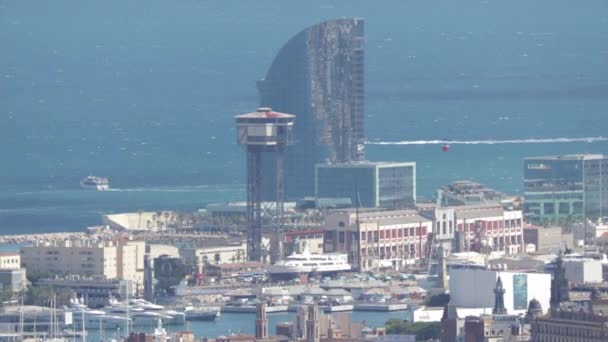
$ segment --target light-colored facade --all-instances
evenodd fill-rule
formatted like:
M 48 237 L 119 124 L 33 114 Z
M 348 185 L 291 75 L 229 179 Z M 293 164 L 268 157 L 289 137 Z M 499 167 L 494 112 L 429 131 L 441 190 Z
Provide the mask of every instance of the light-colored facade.
M 506 210 L 501 205 L 467 205 L 448 207 L 438 207 L 422 210 L 421 215 L 433 220 L 432 241 L 435 248 L 441 245 L 445 251 L 460 252 L 467 252 L 472 251 L 486 253 L 499 251 L 508 254 L 516 254 L 524 251 L 523 227 L 523 213 L 518 210 Z
M 71 274 L 87 276 L 101 275 L 108 279 L 118 278 L 117 255 L 117 248 L 115 244 L 111 242 L 94 242 L 86 240 L 71 241 L 67 240 L 62 242 L 41 242 L 37 243 L 32 246 L 25 246 L 21 248 L 21 257 L 22 267 L 27 268 L 31 272 L 39 271 L 43 272 L 47 271 L 59 275 L 67 275 Z
M 149 244 L 147 245 L 148 251 L 148 253 L 152 259 L 158 257 L 162 255 L 166 255 L 170 257 L 176 257 L 174 258 L 180 257 L 180 255 L 179 248 L 175 246 L 171 245 L 161 244 Z
M 21 264 L 31 272 L 49 272 L 58 276 L 77 275 L 88 277 L 101 276 L 106 279 L 117 279 L 130 280 L 135 290 L 143 288 L 145 241 L 118 240 L 118 241 L 67 240 L 62 242 L 38 242 L 31 246 L 25 246 L 21 248 Z
M 21 261 L 20 254 L 17 252 L 0 252 L 0 269 L 6 270 L 11 269 L 19 269 L 21 266 Z
M 502 206 L 484 205 L 478 206 L 468 206 L 454 207 L 456 230 L 460 237 L 457 242 L 457 250 L 462 251 L 475 251 L 482 252 L 499 251 L 509 254 L 516 254 L 524 251 L 523 228 L 523 213 L 518 210 L 505 210 Z
M 586 245 L 591 245 L 595 243 L 597 238 L 601 237 L 603 234 L 608 232 L 608 223 L 605 218 L 597 220 L 585 220 L 573 223 L 570 227 L 574 236 L 575 241 L 576 245 L 583 243 Z
M 602 263 L 600 260 L 588 259 L 569 259 L 567 258 L 563 261 L 566 279 L 570 282 L 581 284 L 589 283 L 594 284 L 602 283 L 603 279 L 602 270 Z
M 321 254 L 324 252 L 324 248 L 323 244 L 324 240 L 323 236 L 325 232 L 321 229 L 311 229 L 307 230 L 297 230 L 285 233 L 283 241 L 283 251 L 286 256 L 295 253 L 303 253 L 305 249 L 312 254 Z
M 352 206 L 373 207 L 381 207 L 389 209 L 400 209 L 414 206 L 416 199 L 416 164 L 412 162 L 364 162 L 339 163 L 331 164 L 315 164 L 315 198 L 349 198 Z
M 504 299 L 504 305 L 509 315 L 525 314 L 530 300 L 537 299 L 545 310 L 550 307 L 551 274 L 545 273 L 523 273 L 502 271 L 463 269 L 452 269 L 449 274 L 450 305 L 459 308 L 486 308 L 490 313 L 494 306 L 495 296 L 494 292 L 498 276 L 500 276 L 505 290 Z
M 131 281 L 136 289 L 142 288 L 144 283 L 144 258 L 146 247 L 145 241 L 125 241 L 117 243 L 117 278 Z
M 356 247 L 357 227 L 357 215 L 355 210 L 330 211 L 326 216 L 326 221 L 324 239 L 324 252 L 339 252 L 348 254 L 350 263 L 356 268 L 358 261 L 362 270 L 371 270 L 379 268 L 391 268 L 398 269 L 408 264 L 415 264 L 427 256 L 427 234 L 432 230 L 433 222 L 427 218 L 420 216 L 418 212 L 413 210 L 386 211 L 368 210 L 359 212 L 360 246 L 358 252 Z M 357 260 L 357 255 L 360 255 L 360 260 Z
M 536 252 L 545 254 L 553 253 L 557 253 L 564 248 L 564 246 L 572 247 L 572 235 L 562 234 L 562 227 L 546 227 L 528 226 L 523 230 L 525 244 L 534 244 Z M 569 236 L 569 243 L 563 240 Z
M 187 265 L 195 265 L 198 269 L 198 273 L 203 273 L 204 265 L 208 263 L 215 264 L 237 263 L 247 261 L 247 244 L 244 240 L 237 242 L 225 242 L 221 244 L 191 248 L 187 248 L 180 251 L 182 257 Z
M 179 223 L 181 219 L 177 213 L 169 211 L 162 211 L 158 212 L 140 212 L 124 213 L 104 215 L 103 218 L 103 224 L 108 226 L 116 230 L 153 231 L 163 231 L 167 229 L 175 227 Z

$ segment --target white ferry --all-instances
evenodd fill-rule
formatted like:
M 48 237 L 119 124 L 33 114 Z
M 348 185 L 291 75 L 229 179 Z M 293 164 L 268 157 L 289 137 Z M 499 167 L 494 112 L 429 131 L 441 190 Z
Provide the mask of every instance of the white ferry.
M 306 273 L 315 272 L 322 273 L 346 271 L 351 271 L 351 266 L 348 262 L 347 254 L 339 253 L 317 254 L 312 254 L 306 249 L 300 254 L 295 253 L 289 256 L 273 265 L 268 266 L 268 272 L 271 274 L 300 273 Z
M 81 180 L 80 184 L 82 188 L 87 189 L 101 191 L 109 190 L 109 180 L 106 178 L 99 177 L 93 176 L 87 176 L 87 177 L 82 180 Z

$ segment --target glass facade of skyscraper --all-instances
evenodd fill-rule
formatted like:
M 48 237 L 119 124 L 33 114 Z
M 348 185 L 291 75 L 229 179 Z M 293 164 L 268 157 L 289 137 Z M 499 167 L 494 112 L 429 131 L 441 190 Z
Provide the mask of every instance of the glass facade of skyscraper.
M 389 163 L 358 162 L 354 163 L 326 164 L 318 164 L 315 169 L 315 194 L 317 198 L 346 198 L 350 199 L 352 206 L 369 207 L 381 207 L 391 209 L 407 208 L 414 205 L 416 198 L 416 186 L 415 163 Z
M 324 22 L 305 29 L 290 39 L 280 50 L 271 65 L 264 79 L 258 82 L 261 106 L 270 107 L 277 111 L 296 115 L 295 128 L 295 143 L 285 151 L 285 194 L 287 198 L 294 199 L 314 195 L 314 170 L 315 164 L 327 162 L 339 163 L 363 160 L 365 136 L 364 129 L 364 84 L 363 80 L 364 44 L 364 21 L 360 18 L 345 18 Z M 272 157 L 266 156 L 263 162 L 264 166 L 263 197 L 268 200 L 274 199 L 274 179 L 275 169 Z
M 538 223 L 581 219 L 585 218 L 596 219 L 608 214 L 608 159 L 601 155 L 569 155 L 567 156 L 558 156 L 525 158 L 524 163 L 524 212 L 528 221 Z

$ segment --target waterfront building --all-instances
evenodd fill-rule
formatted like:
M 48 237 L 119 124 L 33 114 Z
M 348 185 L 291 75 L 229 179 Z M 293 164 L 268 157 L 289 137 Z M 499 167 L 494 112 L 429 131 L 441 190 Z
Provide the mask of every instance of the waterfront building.
M 456 308 L 478 309 L 490 313 L 494 307 L 496 299 L 494 291 L 497 287 L 497 281 L 500 276 L 504 292 L 502 301 L 507 314 L 513 315 L 526 314 L 529 301 L 534 298 L 541 303 L 542 307 L 549 308 L 550 300 L 551 275 L 547 273 L 527 273 L 503 271 L 472 269 L 451 269 L 449 273 L 450 305 Z
M 4 270 L 13 269 L 19 269 L 21 266 L 21 258 L 19 253 L 17 252 L 0 252 L 0 269 Z
M 466 206 L 438 207 L 421 211 L 422 215 L 433 220 L 433 234 L 432 239 L 433 249 L 440 245 L 447 251 L 458 252 L 467 252 L 472 251 L 484 253 L 499 251 L 508 254 L 516 254 L 524 251 L 523 228 L 523 213 L 518 210 L 508 210 L 499 205 L 464 205 Z
M 399 269 L 407 265 L 421 263 L 427 254 L 427 234 L 431 232 L 433 225 L 433 221 L 420 215 L 416 210 L 408 210 L 386 211 L 370 209 L 360 210 L 358 214 L 355 209 L 329 211 L 326 215 L 326 221 L 324 237 L 324 252 L 334 252 L 347 253 L 350 262 L 354 269 L 360 269 L 365 271 L 381 268 L 388 268 Z M 360 240 L 356 239 L 358 230 L 360 231 Z
M 241 239 L 211 239 L 202 242 L 199 246 L 190 246 L 180 249 L 180 256 L 185 260 L 186 264 L 193 266 L 197 273 L 202 273 L 206 264 L 214 264 L 239 263 L 247 260 L 247 242 Z M 268 239 L 264 238 L 261 240 L 267 251 Z
M 175 212 L 169 211 L 148 212 L 138 211 L 139 212 L 124 213 L 103 215 L 102 220 L 103 224 L 109 226 L 111 229 L 121 231 L 121 230 L 138 231 L 162 231 L 178 227 L 183 219 L 182 216 Z
M 296 230 L 288 232 L 284 234 L 283 245 L 284 255 L 290 255 L 294 253 L 303 253 L 305 249 L 312 254 L 322 254 L 324 250 L 323 243 L 323 236 L 324 232 L 323 229 L 308 229 L 304 230 Z
M 48 272 L 59 275 L 80 275 L 90 277 L 97 275 L 105 277 L 107 279 L 114 279 L 118 277 L 117 256 L 117 246 L 112 242 L 97 242 L 90 240 L 67 240 L 62 242 L 54 241 L 38 241 L 31 246 L 25 246 L 21 247 L 21 254 L 22 266 L 32 272 Z
M 21 257 L 22 267 L 26 268 L 31 272 L 49 272 L 58 276 L 77 275 L 88 277 L 99 276 L 109 279 L 123 279 L 132 281 L 136 290 L 143 286 L 144 280 L 144 263 L 145 241 L 118 240 L 112 241 L 100 241 L 89 239 L 82 239 L 78 240 L 52 241 L 38 241 L 31 246 L 21 246 Z
M 608 215 L 608 157 L 602 155 L 580 154 L 576 155 L 553 156 L 526 158 L 524 162 L 524 210 L 527 220 L 531 222 L 556 222 L 562 220 L 595 219 Z
M 506 198 L 506 195 L 477 182 L 465 180 L 463 181 L 456 181 L 437 190 L 437 195 L 436 202 L 438 206 L 451 206 L 470 205 L 493 204 L 500 204 L 503 199 Z
M 288 199 L 301 198 L 312 195 L 314 188 L 314 165 L 328 160 L 333 163 L 339 163 L 364 160 L 364 144 L 365 140 L 364 123 L 364 21 L 360 18 L 344 18 L 319 23 L 300 32 L 293 37 L 282 47 L 272 63 L 264 79 L 258 82 L 261 107 L 271 107 L 276 111 L 295 114 L 298 119 L 294 127 L 296 143 L 287 149 L 285 160 L 285 194 Z M 265 156 L 263 173 L 267 179 L 275 179 L 275 163 L 272 156 Z M 274 182 L 264 182 L 263 197 L 267 200 L 275 198 Z
M 315 165 L 315 197 L 320 198 L 349 199 L 352 207 L 358 206 L 363 207 L 380 207 L 390 209 L 401 209 L 414 206 L 416 199 L 416 166 L 414 162 L 365 162 L 322 164 Z
M 218 264 L 210 264 L 206 265 L 205 270 L 205 277 L 219 279 L 232 278 L 243 275 L 247 275 L 250 276 L 258 274 L 261 275 L 265 273 L 264 263 L 259 262 L 249 261 L 247 262 L 234 263 Z

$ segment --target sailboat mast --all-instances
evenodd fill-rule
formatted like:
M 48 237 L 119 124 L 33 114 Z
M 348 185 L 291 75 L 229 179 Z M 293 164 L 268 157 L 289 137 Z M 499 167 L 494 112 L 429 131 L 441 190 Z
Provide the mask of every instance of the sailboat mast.
M 82 321 L 82 342 L 86 342 L 86 334 L 85 321 L 84 308 L 83 308 L 81 317 Z
M 126 334 L 126 338 L 128 338 L 130 334 L 129 319 L 129 289 L 130 281 L 127 281 L 126 284 L 126 292 L 125 290 L 126 296 L 125 294 L 126 300 L 126 331 L 125 329 Z

